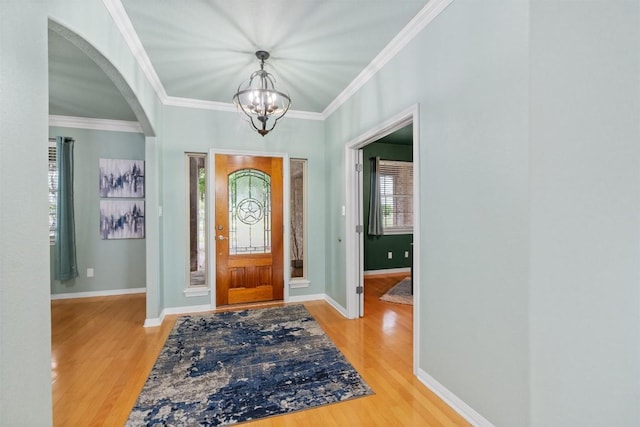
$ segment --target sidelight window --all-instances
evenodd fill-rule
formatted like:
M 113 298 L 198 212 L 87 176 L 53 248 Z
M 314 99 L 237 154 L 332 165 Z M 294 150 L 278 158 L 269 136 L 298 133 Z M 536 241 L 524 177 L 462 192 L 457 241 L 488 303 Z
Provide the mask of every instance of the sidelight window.
M 206 222 L 207 218 L 206 185 L 207 169 L 206 165 L 207 155 L 203 153 L 186 153 L 188 188 L 187 212 L 188 224 L 189 248 L 188 267 L 189 287 L 202 287 L 207 285 L 207 259 Z
M 290 159 L 290 209 L 291 227 L 290 238 L 291 260 L 291 279 L 303 279 L 307 277 L 306 234 L 307 228 L 306 219 L 307 163 L 307 159 Z

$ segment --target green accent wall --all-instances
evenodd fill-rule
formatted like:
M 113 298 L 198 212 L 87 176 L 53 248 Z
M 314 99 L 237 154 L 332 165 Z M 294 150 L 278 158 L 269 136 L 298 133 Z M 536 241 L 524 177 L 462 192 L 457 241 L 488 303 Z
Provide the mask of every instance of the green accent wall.
M 145 142 L 143 134 L 133 133 L 50 127 L 50 138 L 57 136 L 68 136 L 75 139 L 74 150 L 74 197 L 76 229 L 76 242 L 79 277 L 68 281 L 61 282 L 53 279 L 55 247 L 50 246 L 51 272 L 51 294 L 123 290 L 135 288 L 146 288 L 146 246 L 145 239 L 132 239 L 102 240 L 99 231 L 99 212 L 100 198 L 98 192 L 98 166 L 100 158 L 145 160 Z M 87 268 L 94 268 L 94 277 L 87 277 Z
M 382 142 L 376 142 L 363 147 L 363 196 L 364 240 L 364 270 L 369 271 L 385 269 L 411 267 L 412 253 L 411 244 L 413 240 L 413 234 L 406 234 L 375 236 L 367 234 L 370 208 L 370 189 L 371 163 L 370 158 L 375 157 L 385 160 L 412 161 L 412 145 L 391 144 Z M 392 259 L 388 259 L 388 252 L 392 252 Z M 405 259 L 405 251 L 410 255 Z

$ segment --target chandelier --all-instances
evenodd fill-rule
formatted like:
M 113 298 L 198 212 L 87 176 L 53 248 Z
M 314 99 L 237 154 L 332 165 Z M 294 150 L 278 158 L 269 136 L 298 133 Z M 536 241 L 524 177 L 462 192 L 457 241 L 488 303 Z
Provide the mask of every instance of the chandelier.
M 248 118 L 253 128 L 263 137 L 274 128 L 278 120 L 282 118 L 287 112 L 291 103 L 291 98 L 286 94 L 280 91 L 275 88 L 275 79 L 272 74 L 268 73 L 264 69 L 265 60 L 269 58 L 269 52 L 260 50 L 254 53 L 260 61 L 260 69 L 252 73 L 248 80 L 240 84 L 237 91 L 233 97 L 233 102 Z

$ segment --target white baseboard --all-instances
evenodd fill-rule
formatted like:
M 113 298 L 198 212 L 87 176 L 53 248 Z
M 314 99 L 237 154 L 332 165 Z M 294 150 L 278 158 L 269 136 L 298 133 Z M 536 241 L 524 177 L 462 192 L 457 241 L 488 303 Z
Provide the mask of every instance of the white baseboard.
M 349 318 L 347 310 L 328 295 L 324 295 L 324 300 L 329 304 L 345 318 Z
M 201 305 L 197 306 L 172 307 L 163 309 L 159 317 L 157 318 L 147 318 L 144 323 L 144 327 L 156 327 L 161 325 L 166 315 L 183 314 L 189 314 L 210 311 L 214 310 L 211 305 Z M 289 297 L 286 303 L 297 303 L 311 301 L 324 300 L 329 304 L 337 311 L 345 317 L 348 317 L 346 310 L 330 297 L 325 294 L 311 294 L 313 295 L 308 295 Z
M 143 326 L 146 328 L 149 327 L 156 327 L 161 326 L 164 317 L 160 317 L 156 318 L 146 318 Z
M 408 267 L 404 267 L 402 268 L 383 269 L 379 270 L 372 270 L 364 271 L 364 276 L 386 275 L 389 274 L 410 273 L 412 268 Z
M 287 299 L 286 303 L 297 303 L 304 302 L 321 300 L 325 300 L 326 296 L 325 294 L 310 294 L 312 295 L 291 296 Z
M 418 379 L 427 387 L 459 414 L 475 427 L 495 427 L 494 425 L 467 404 L 455 395 L 435 379 L 422 369 L 418 369 Z
M 204 312 L 213 310 L 210 304 L 206 304 L 204 305 L 191 306 L 175 307 L 171 307 L 163 309 L 161 316 L 163 318 L 167 315 L 176 315 L 187 314 Z
M 145 320 L 144 327 L 156 327 L 161 325 L 167 315 L 174 315 L 198 313 L 202 312 L 213 311 L 212 305 L 206 304 L 204 305 L 190 306 L 176 307 L 172 307 L 166 308 L 162 310 L 160 316 L 157 318 L 148 318 Z
M 79 292 L 69 293 L 51 294 L 51 300 L 73 299 L 78 298 L 100 297 L 109 296 L 146 293 L 146 288 L 134 288 L 122 289 L 99 291 L 95 291 Z
M 307 295 L 291 297 L 286 301 L 289 303 L 295 303 L 311 301 L 325 301 L 330 305 L 343 316 L 346 318 L 348 318 L 346 309 L 339 304 L 333 299 L 329 296 L 325 294 L 310 294 L 312 295 Z

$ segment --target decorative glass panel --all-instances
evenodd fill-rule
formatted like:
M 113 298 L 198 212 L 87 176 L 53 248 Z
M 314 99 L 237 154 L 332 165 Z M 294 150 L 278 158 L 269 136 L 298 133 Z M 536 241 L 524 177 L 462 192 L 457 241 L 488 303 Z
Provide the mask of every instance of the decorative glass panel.
M 271 253 L 271 191 L 270 176 L 262 171 L 251 169 L 242 169 L 229 175 L 229 255 L 265 253 Z
M 206 220 L 207 216 L 206 207 L 206 154 L 188 153 L 186 155 L 188 166 L 188 204 L 187 208 L 188 212 L 189 230 L 189 286 L 207 286 L 206 261 L 206 254 L 207 250 L 206 237 Z

